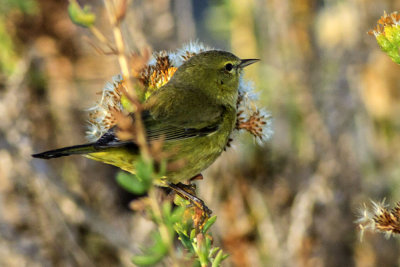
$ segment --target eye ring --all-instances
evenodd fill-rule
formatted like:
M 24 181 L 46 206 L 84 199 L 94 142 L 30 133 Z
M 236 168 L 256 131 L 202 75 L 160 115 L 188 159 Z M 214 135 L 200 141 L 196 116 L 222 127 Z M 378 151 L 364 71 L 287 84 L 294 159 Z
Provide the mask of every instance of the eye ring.
M 225 66 L 225 70 L 229 71 L 229 72 L 233 69 L 233 65 L 231 63 L 227 63 Z

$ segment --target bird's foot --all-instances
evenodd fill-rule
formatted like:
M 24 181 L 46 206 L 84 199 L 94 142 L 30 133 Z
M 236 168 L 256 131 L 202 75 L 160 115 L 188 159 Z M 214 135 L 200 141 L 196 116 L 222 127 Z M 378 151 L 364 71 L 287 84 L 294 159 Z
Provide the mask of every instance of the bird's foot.
M 207 220 L 211 216 L 212 212 L 205 204 L 204 201 L 197 197 L 195 192 L 196 186 L 193 184 L 188 184 L 188 185 L 180 183 L 176 184 L 168 183 L 168 186 L 176 193 L 183 198 L 190 201 L 191 203 L 195 208 L 195 213 L 193 218 L 196 228 L 201 230 L 204 226 L 204 225 Z

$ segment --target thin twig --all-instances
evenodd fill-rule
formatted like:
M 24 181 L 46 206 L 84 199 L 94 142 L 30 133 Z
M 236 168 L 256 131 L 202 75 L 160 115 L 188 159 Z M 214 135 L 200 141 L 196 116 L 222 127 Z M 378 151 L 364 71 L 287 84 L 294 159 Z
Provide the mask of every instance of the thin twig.
M 110 42 L 101 32 L 97 27 L 93 26 L 92 25 L 89 29 L 95 37 L 96 37 L 99 42 L 104 44 L 104 45 L 108 46 L 110 50 L 114 53 L 118 52 L 117 51 L 116 48 L 114 48 Z
M 140 148 L 141 153 L 145 161 L 150 161 L 150 155 L 149 150 L 147 144 L 144 126 L 140 114 L 141 108 L 139 103 L 137 94 L 133 87 L 130 73 L 129 69 L 128 60 L 125 51 L 125 46 L 122 34 L 121 27 L 120 18 L 125 16 L 121 16 L 121 11 L 117 11 L 114 4 L 109 0 L 104 1 L 108 16 L 109 20 L 112 27 L 114 38 L 115 43 L 118 54 L 118 59 L 122 74 L 124 80 L 126 85 L 126 94 L 129 98 L 133 100 L 132 103 L 135 109 L 137 116 L 135 116 L 135 123 L 137 138 L 137 143 Z

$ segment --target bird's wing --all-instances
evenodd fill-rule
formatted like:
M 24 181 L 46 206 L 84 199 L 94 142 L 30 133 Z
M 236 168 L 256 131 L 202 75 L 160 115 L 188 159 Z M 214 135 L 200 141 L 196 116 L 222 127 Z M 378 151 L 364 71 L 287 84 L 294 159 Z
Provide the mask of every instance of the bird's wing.
M 176 88 L 169 92 L 163 90 L 158 92 L 149 99 L 147 109 L 142 112 L 142 118 L 145 128 L 148 141 L 161 140 L 167 142 L 208 135 L 218 130 L 221 122 L 224 110 L 223 106 L 215 106 L 202 95 L 195 92 L 182 92 Z M 129 145 L 133 145 L 132 141 L 122 141 L 117 138 L 116 131 L 116 127 L 113 127 L 98 140 L 94 145 L 99 149 L 103 149 L 111 147 L 119 147 Z M 133 120 L 135 116 L 132 114 Z
M 164 141 L 170 141 L 208 135 L 218 130 L 223 117 L 224 107 L 215 105 L 204 96 L 201 91 L 187 88 L 180 89 L 175 87 L 171 88 L 164 86 L 163 90 L 159 91 L 150 98 L 147 103 L 149 103 L 147 111 L 142 114 L 147 136 L 150 141 L 162 138 Z
M 146 129 L 146 133 L 148 141 L 151 141 L 161 139 L 165 141 L 171 141 L 189 138 L 201 136 L 205 136 L 214 132 L 219 128 L 219 120 L 213 120 L 206 124 L 201 122 L 201 125 L 195 123 L 187 122 L 180 124 L 172 120 L 168 120 L 164 121 L 159 119 L 155 119 L 151 115 L 144 119 L 144 124 Z

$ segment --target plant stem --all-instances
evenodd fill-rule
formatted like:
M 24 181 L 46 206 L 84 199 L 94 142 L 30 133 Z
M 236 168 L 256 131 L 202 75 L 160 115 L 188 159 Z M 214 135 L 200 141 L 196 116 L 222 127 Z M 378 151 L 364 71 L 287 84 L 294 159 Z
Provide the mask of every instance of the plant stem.
M 175 252 L 173 246 L 173 241 L 170 236 L 167 226 L 165 224 L 162 212 L 156 195 L 155 188 L 153 187 L 152 186 L 148 192 L 148 196 L 150 200 L 151 208 L 154 213 L 154 217 L 159 218 L 158 228 L 163 241 L 167 244 L 168 244 L 169 249 L 169 253 L 171 257 L 172 261 L 172 266 L 177 267 L 179 267 L 178 262 L 177 264 Z
M 117 20 L 115 7 L 110 0 L 105 0 L 104 2 L 106 7 L 110 23 L 112 25 L 114 38 L 118 54 L 118 59 L 124 81 L 125 81 L 126 89 L 128 97 L 134 100 L 132 103 L 135 109 L 136 114 L 135 119 L 135 124 L 137 139 L 137 143 L 140 148 L 141 153 L 145 161 L 150 161 L 150 155 L 149 150 L 146 139 L 144 126 L 140 114 L 141 108 L 139 105 L 138 97 L 136 92 L 133 88 L 129 69 L 128 60 L 125 51 L 125 46 L 120 25 L 120 21 Z

